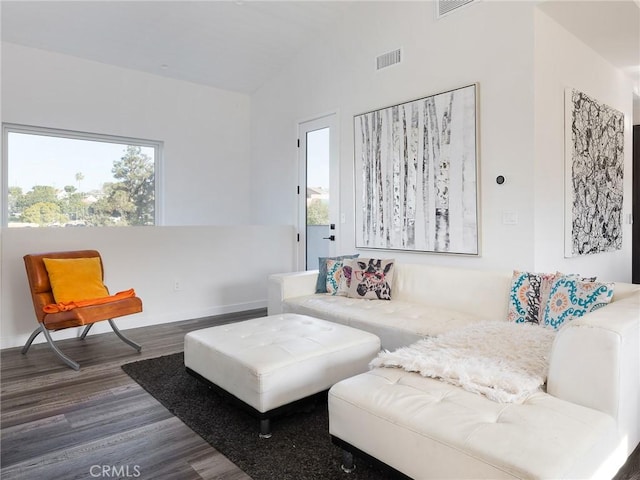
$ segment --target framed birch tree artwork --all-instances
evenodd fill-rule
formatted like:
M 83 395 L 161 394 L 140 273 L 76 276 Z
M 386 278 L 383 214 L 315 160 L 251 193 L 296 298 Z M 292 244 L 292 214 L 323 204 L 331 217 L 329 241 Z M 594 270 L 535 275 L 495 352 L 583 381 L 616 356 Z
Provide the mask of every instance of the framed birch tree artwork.
M 624 149 L 624 117 L 622 113 L 594 99 L 575 89 L 566 88 L 565 96 L 565 257 L 572 257 L 622 249 L 622 228 Z
M 477 124 L 476 105 L 477 85 L 474 84 L 405 103 L 354 116 L 355 154 L 355 203 L 356 247 L 475 255 L 479 254 L 478 230 L 477 139 Z

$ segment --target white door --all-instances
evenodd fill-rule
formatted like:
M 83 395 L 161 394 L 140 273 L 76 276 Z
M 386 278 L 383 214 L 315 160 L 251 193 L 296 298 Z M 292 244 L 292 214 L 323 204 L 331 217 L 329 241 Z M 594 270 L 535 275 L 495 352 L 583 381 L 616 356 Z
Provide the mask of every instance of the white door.
M 318 257 L 334 256 L 339 232 L 337 220 L 339 211 L 338 192 L 338 149 L 336 115 L 332 114 L 299 124 L 299 167 L 300 171 L 299 184 L 299 231 L 298 270 L 313 270 L 318 268 Z

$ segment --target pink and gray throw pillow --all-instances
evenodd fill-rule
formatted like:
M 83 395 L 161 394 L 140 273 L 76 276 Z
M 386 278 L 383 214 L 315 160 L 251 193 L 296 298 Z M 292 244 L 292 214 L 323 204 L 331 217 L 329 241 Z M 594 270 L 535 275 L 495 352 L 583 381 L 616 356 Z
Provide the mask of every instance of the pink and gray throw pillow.
M 357 298 L 390 300 L 393 275 L 394 260 L 387 259 L 359 258 L 352 262 L 353 267 L 352 271 L 351 282 L 348 292 L 348 297 Z

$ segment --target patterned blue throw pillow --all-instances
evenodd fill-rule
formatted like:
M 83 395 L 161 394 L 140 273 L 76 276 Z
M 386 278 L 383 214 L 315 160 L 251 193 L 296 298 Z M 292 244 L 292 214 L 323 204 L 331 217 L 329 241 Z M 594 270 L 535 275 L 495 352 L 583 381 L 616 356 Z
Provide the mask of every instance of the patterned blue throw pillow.
M 538 324 L 538 320 L 540 308 L 541 292 L 541 286 L 542 280 L 540 275 L 528 272 L 514 271 L 511 285 L 508 315 L 507 319 L 512 322 L 519 323 L 529 323 Z
M 614 284 L 584 281 L 574 276 L 561 276 L 555 280 L 551 288 L 549 298 L 544 311 L 544 326 L 555 330 L 574 319 L 582 316 L 606 305 L 611 301 L 614 291 Z
M 328 294 L 335 295 L 338 293 L 340 282 L 342 276 L 343 260 L 339 260 L 327 259 L 327 274 L 326 289 Z
M 516 323 L 525 323 L 538 324 L 544 327 L 544 316 L 550 295 L 551 289 L 557 279 L 565 277 L 584 282 L 592 282 L 596 280 L 595 276 L 584 278 L 575 274 L 565 275 L 561 272 L 549 273 L 538 273 L 526 272 L 514 270 L 511 285 L 507 320 Z
M 346 255 L 334 257 L 319 257 L 319 274 L 317 279 L 316 288 L 316 293 L 327 293 L 326 285 L 327 279 L 327 260 L 338 260 L 358 258 L 359 254 L 354 254 L 352 255 Z

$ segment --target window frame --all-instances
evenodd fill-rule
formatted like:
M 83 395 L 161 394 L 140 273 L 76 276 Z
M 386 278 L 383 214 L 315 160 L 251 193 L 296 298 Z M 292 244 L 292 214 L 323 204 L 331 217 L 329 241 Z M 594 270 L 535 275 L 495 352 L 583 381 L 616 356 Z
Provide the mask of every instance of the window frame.
M 154 222 L 153 226 L 159 226 L 164 225 L 163 199 L 162 195 L 164 190 L 163 159 L 164 141 L 95 133 L 11 123 L 2 123 L 2 162 L 0 175 L 1 179 L 1 228 L 8 228 L 8 193 L 9 189 L 8 180 L 9 163 L 8 154 L 8 134 L 13 133 L 54 137 L 69 139 L 94 141 L 106 143 L 130 145 L 152 148 L 154 152 Z

